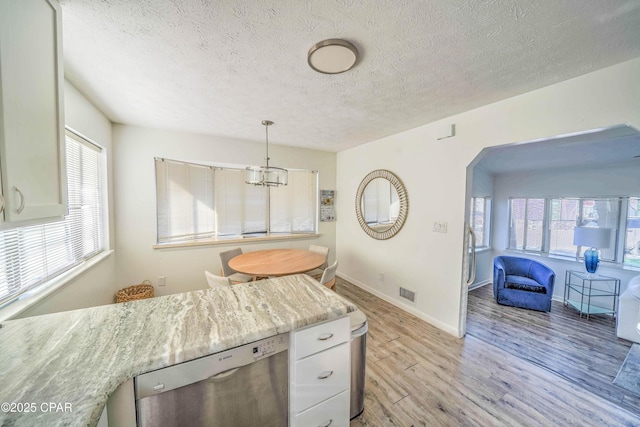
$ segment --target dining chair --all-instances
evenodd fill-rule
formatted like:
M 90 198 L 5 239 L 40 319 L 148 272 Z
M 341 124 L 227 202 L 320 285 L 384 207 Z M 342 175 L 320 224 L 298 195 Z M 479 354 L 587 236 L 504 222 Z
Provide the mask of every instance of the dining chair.
M 208 271 L 205 271 L 205 277 L 210 288 L 214 289 L 217 288 L 231 286 L 231 280 L 227 277 L 218 276 L 213 274 Z
M 336 290 L 336 273 L 338 265 L 337 259 L 331 266 L 325 269 L 320 280 L 321 284 L 329 288 L 335 292 Z
M 243 283 L 256 280 L 254 276 L 241 273 L 234 270 L 229 266 L 229 261 L 236 256 L 240 255 L 243 253 L 241 248 L 234 249 L 222 252 L 219 254 L 221 262 L 221 273 L 223 277 L 228 277 L 232 284 L 239 283 Z
M 308 249 L 309 251 L 317 253 L 323 255 L 325 258 L 325 262 L 319 267 L 310 271 L 306 272 L 306 274 L 311 276 L 318 280 L 320 279 L 324 271 L 328 267 L 329 248 L 317 245 L 310 245 Z

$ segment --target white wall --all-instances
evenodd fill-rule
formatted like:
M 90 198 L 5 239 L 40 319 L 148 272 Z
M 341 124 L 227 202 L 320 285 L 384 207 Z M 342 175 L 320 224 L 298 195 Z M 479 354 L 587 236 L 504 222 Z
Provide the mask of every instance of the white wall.
M 311 243 L 330 247 L 330 260 L 335 259 L 335 222 L 319 222 L 320 237 L 260 243 L 229 244 L 173 249 L 152 249 L 156 239 L 155 180 L 154 157 L 182 160 L 261 165 L 264 161 L 265 144 L 189 133 L 174 132 L 124 125 L 114 125 L 116 224 L 116 251 L 118 255 L 118 283 L 123 287 L 148 279 L 156 286 L 159 276 L 166 276 L 166 287 L 156 287 L 156 295 L 162 295 L 205 288 L 204 270 L 208 270 L 216 274 L 220 272 L 219 252 L 235 247 L 242 247 L 244 251 L 274 248 L 307 248 Z M 335 153 L 280 146 L 270 144 L 271 164 L 275 166 L 319 171 L 319 188 L 325 190 L 336 190 Z
M 464 333 L 467 291 L 462 285 L 465 278 L 465 233 L 466 168 L 484 147 L 532 140 L 624 123 L 640 128 L 640 58 L 621 64 L 448 118 L 341 152 L 337 156 L 337 210 L 340 215 L 337 225 L 337 247 L 341 275 L 399 305 L 405 304 L 399 299 L 397 286 L 401 284 L 417 292 L 417 304 L 402 306 L 452 334 L 460 336 Z M 397 236 L 385 241 L 374 241 L 361 230 L 353 212 L 355 193 L 360 180 L 368 173 L 381 167 L 397 173 L 407 187 L 410 205 L 406 224 Z M 454 123 L 456 127 L 456 137 L 438 141 L 435 137 L 440 126 Z M 448 234 L 432 232 L 433 221 L 447 221 Z M 385 281 L 379 281 L 378 272 L 385 272 Z
M 475 167 L 473 170 L 473 187 L 471 191 L 472 197 L 493 197 L 494 189 L 493 175 L 488 172 L 484 170 L 479 167 Z
M 115 280 L 116 257 L 113 253 L 106 258 L 83 273 L 55 292 L 31 306 L 16 317 L 25 317 L 94 306 L 112 303 L 116 289 Z M 65 102 L 65 119 L 66 125 L 98 144 L 106 151 L 108 169 L 107 176 L 108 204 L 110 208 L 109 221 L 110 234 L 109 239 L 113 243 L 114 229 L 113 217 L 112 164 L 112 145 L 111 122 L 72 85 L 65 80 L 64 94 Z
M 507 251 L 508 239 L 508 197 L 583 197 L 640 195 L 640 160 L 620 164 L 568 170 L 554 170 L 500 174 L 495 177 L 494 211 L 493 248 L 499 254 L 518 256 L 519 252 Z M 584 270 L 584 263 L 546 256 L 524 255 L 533 259 L 538 259 L 556 272 L 554 299 L 563 300 L 565 270 Z M 624 269 L 611 263 L 601 262 L 598 274 L 620 278 L 623 291 L 631 278 L 640 274 L 637 270 Z

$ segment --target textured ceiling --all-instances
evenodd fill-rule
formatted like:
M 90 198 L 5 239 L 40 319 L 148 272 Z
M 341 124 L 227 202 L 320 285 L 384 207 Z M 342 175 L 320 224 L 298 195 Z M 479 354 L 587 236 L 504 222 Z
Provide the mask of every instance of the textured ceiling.
M 270 143 L 338 151 L 640 56 L 640 0 L 411 0 L 245 0 L 61 0 L 63 15 L 65 75 L 114 122 L 210 134 L 259 141 L 265 140 L 261 119 L 271 119 L 276 123 L 270 130 Z M 357 46 L 361 57 L 351 72 L 328 76 L 310 70 L 305 54 L 314 43 L 329 38 L 344 38 Z

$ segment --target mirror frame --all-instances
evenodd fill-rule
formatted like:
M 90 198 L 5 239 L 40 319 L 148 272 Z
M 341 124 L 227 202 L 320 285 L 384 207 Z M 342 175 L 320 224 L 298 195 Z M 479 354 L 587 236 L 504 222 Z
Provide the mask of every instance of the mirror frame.
M 409 202 L 406 189 L 402 181 L 393 173 L 387 170 L 379 169 L 372 172 L 365 176 L 358 188 L 355 201 L 356 215 L 362 229 L 372 238 L 380 240 L 385 240 L 390 238 L 397 234 L 403 226 L 406 220 L 408 213 Z M 366 223 L 362 210 L 362 196 L 367 185 L 376 178 L 382 178 L 388 180 L 397 192 L 400 205 L 398 216 L 393 225 L 388 229 L 384 231 L 376 231 L 370 228 Z

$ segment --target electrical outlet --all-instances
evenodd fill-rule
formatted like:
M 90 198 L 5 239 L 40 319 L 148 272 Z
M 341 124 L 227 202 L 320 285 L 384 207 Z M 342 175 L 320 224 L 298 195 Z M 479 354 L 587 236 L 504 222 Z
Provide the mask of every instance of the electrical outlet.
M 166 286 L 166 276 L 159 276 L 158 279 L 158 286 Z
M 384 281 L 385 280 L 385 276 L 383 272 L 380 272 L 379 275 L 379 279 L 380 281 Z
M 434 232 L 447 233 L 447 222 L 443 222 L 436 221 L 433 225 L 433 230 Z

